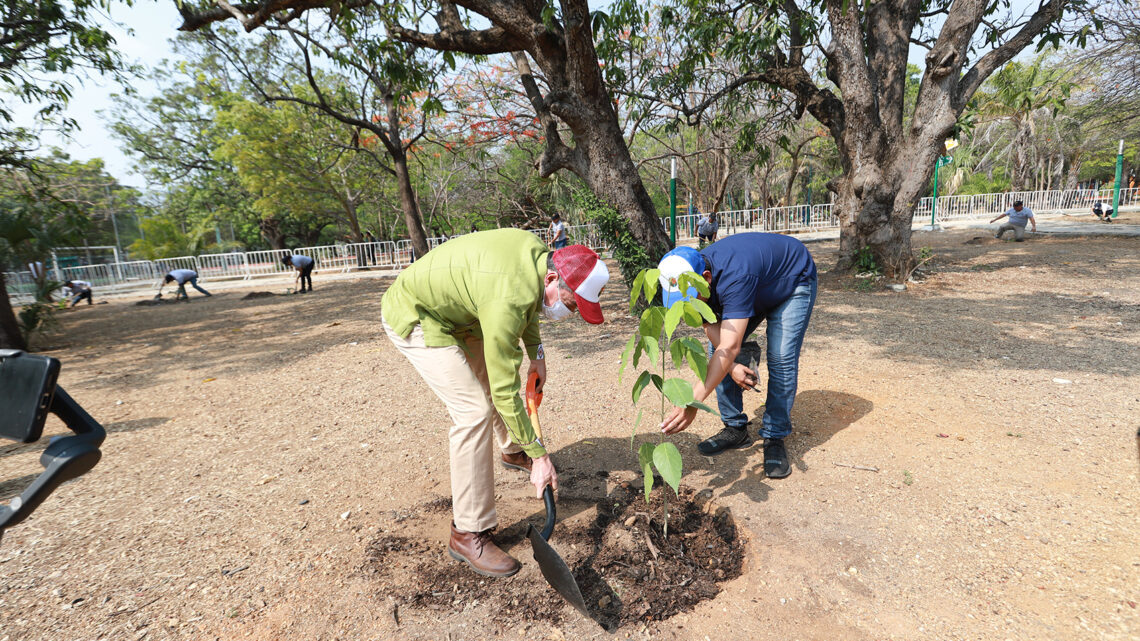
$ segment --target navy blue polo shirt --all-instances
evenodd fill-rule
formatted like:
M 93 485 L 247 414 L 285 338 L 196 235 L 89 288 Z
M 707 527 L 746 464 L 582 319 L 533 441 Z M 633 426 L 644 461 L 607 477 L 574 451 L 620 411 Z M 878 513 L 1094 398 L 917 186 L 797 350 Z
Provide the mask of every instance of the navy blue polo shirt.
M 816 266 L 807 248 L 799 240 L 785 235 L 765 233 L 742 233 L 732 235 L 710 245 L 700 252 L 704 258 L 712 275 L 709 304 L 719 319 L 749 319 L 765 315 L 790 297 L 797 286 L 810 282 L 816 277 Z

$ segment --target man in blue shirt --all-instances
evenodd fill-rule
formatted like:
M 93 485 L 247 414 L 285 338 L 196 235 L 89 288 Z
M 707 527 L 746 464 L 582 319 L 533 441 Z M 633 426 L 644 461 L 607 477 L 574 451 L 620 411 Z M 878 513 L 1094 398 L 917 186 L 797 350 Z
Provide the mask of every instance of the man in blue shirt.
M 1034 215 L 1031 209 L 1024 207 L 1022 201 L 1019 200 L 1014 202 L 1012 208 L 1003 214 L 991 220 L 990 224 L 1004 217 L 1008 217 L 1008 222 L 1000 226 L 994 238 L 1001 239 L 1006 231 L 1013 231 L 1015 235 L 1015 242 L 1024 242 L 1025 231 L 1025 227 L 1028 222 L 1032 224 L 1032 231 L 1036 234 L 1036 224 Z
M 687 297 L 696 297 L 696 291 L 680 292 L 676 278 L 684 271 L 700 273 L 709 285 L 710 295 L 706 301 L 716 314 L 719 322 L 704 325 L 709 342 L 709 363 L 705 380 L 693 386 L 694 397 L 701 402 L 715 389 L 724 430 L 699 444 L 700 453 L 711 456 L 730 449 L 749 447 L 753 442 L 747 431 L 748 418 L 743 409 L 743 390 L 755 388 L 759 374 L 737 361 L 743 342 L 763 321 L 767 321 L 768 371 L 767 399 L 759 436 L 764 439 L 764 471 L 769 478 L 784 478 L 791 472 L 783 440 L 792 430 L 790 415 L 797 388 L 799 355 L 817 294 L 817 270 L 809 251 L 800 241 L 780 234 L 744 233 L 727 237 L 698 252 L 686 246 L 667 253 L 660 263 L 662 291 L 666 308 Z M 694 420 L 697 408 L 675 408 L 660 426 L 669 435 L 686 429 Z

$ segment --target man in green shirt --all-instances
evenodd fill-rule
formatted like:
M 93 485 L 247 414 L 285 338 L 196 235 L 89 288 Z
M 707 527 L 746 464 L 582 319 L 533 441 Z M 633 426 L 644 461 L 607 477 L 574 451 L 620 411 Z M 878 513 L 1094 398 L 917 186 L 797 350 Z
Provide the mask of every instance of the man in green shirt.
M 541 387 L 547 376 L 539 329 L 539 313 L 554 321 L 568 318 L 575 310 L 591 324 L 604 322 L 598 300 L 610 274 L 595 252 L 578 244 L 552 251 L 534 234 L 523 230 L 503 229 L 463 235 L 437 247 L 403 271 L 382 298 L 382 321 L 390 339 L 444 403 L 454 424 L 449 434 L 453 516 L 449 553 L 485 576 L 511 576 L 522 566 L 498 547 L 490 533 L 498 525 L 494 502 L 493 447 L 498 445 L 504 466 L 527 470 L 540 498 L 547 484 L 557 489 L 557 473 L 541 441 L 537 438 L 520 396 L 521 340 Z

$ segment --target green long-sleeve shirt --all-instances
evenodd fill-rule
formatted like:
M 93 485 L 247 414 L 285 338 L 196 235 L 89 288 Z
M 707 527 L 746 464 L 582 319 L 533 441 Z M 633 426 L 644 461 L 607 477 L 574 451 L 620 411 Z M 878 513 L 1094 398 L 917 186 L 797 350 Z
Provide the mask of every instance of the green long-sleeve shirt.
M 514 439 L 531 458 L 547 453 L 538 441 L 520 396 L 522 353 L 520 338 L 532 360 L 540 343 L 539 322 L 549 248 L 531 232 L 512 228 L 470 234 L 447 241 L 404 270 L 384 295 L 381 302 L 384 319 L 399 336 L 407 337 L 417 324 L 422 327 L 425 343 L 428 347 L 464 346 L 466 336 L 482 339 L 492 401 Z

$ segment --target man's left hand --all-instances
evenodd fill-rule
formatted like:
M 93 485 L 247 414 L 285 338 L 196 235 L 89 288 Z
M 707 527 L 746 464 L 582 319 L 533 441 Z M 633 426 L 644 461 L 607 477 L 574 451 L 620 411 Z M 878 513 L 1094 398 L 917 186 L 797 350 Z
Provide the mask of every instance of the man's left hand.
M 538 377 L 536 384 L 536 392 L 541 393 L 547 377 L 546 366 L 545 359 L 530 360 L 530 363 L 528 373 L 528 380 L 530 373 L 537 373 Z
M 663 433 L 671 435 L 683 431 L 689 427 L 696 417 L 697 407 L 678 407 L 673 409 L 660 426 Z

